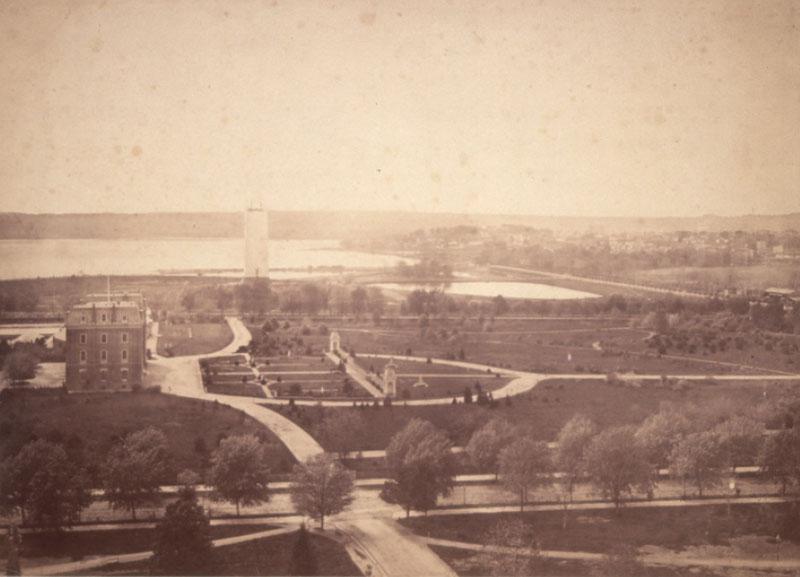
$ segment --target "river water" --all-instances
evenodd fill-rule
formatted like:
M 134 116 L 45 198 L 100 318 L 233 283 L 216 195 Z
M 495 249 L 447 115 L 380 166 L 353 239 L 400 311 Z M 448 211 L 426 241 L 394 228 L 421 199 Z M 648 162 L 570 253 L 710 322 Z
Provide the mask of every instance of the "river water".
M 243 243 L 242 239 L 213 238 L 209 239 L 177 239 L 155 240 L 143 239 L 117 240 L 81 239 L 0 240 L 0 279 L 11 279 L 79 275 L 143 275 L 156 274 L 162 271 L 226 269 L 235 275 L 243 266 Z M 342 250 L 338 249 L 338 241 L 318 240 L 273 240 L 269 246 L 271 278 L 301 278 L 308 275 L 310 267 L 378 268 L 395 266 L 402 257 Z

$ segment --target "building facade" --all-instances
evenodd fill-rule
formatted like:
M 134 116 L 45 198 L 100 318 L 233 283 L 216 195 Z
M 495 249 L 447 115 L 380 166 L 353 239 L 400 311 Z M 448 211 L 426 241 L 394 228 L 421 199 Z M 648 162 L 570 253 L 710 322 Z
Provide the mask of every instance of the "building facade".
M 66 318 L 66 388 L 71 391 L 129 390 L 142 386 L 146 357 L 145 348 L 147 328 L 146 308 L 143 299 L 129 300 L 113 300 L 114 294 L 111 300 L 94 300 L 75 305 Z

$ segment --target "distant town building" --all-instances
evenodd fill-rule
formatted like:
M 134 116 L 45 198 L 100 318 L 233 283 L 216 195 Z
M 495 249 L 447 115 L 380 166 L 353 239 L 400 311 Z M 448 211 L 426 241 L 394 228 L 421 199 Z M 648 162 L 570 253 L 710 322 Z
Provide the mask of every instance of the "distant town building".
M 268 212 L 261 207 L 260 203 L 254 203 L 245 213 L 245 260 L 244 275 L 245 279 L 265 279 L 269 277 L 269 231 Z
M 86 301 L 73 307 L 66 318 L 66 388 L 71 391 L 128 390 L 142 385 L 146 358 L 146 345 L 147 323 L 145 300 L 141 295 L 106 294 L 85 297 Z M 125 296 L 130 300 L 122 300 Z

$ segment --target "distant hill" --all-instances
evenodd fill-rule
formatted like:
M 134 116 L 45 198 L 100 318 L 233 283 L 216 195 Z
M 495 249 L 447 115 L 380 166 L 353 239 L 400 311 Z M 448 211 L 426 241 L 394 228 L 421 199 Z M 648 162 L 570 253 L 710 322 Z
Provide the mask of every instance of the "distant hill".
M 682 218 L 659 218 L 563 217 L 520 215 L 486 215 L 398 212 L 374 212 L 270 211 L 271 237 L 278 239 L 339 239 L 405 233 L 423 228 L 446 227 L 462 225 L 485 226 L 514 225 L 548 229 L 603 232 L 632 232 L 685 230 L 689 231 L 756 230 L 800 230 L 800 213 L 781 215 L 753 215 L 726 217 L 710 215 Z M 0 239 L 79 238 L 113 239 L 120 238 L 237 238 L 243 235 L 243 213 L 185 213 L 94 214 L 44 214 L 0 213 Z

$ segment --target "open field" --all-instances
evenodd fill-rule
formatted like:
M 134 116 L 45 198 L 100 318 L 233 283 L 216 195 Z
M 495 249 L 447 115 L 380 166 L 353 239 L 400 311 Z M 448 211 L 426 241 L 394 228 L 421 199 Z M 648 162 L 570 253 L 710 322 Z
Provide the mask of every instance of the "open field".
M 619 567 L 606 563 L 596 563 L 571 560 L 541 559 L 535 563 L 536 577 L 620 577 Z M 433 545 L 431 549 L 453 568 L 460 577 L 482 577 L 492 574 L 493 564 L 493 559 L 481 553 Z M 686 567 L 670 567 L 636 566 L 636 577 L 686 577 Z M 720 573 L 707 570 L 698 570 L 694 567 L 690 575 L 694 577 L 719 577 Z
M 385 365 L 391 360 L 395 364 L 397 373 L 400 377 L 404 374 L 437 374 L 446 375 L 451 374 L 485 376 L 485 372 L 451 365 L 423 362 L 412 361 L 403 359 L 392 359 L 380 357 L 373 357 L 367 354 L 362 354 L 355 359 L 358 364 L 368 371 L 382 376 Z
M 739 287 L 761 290 L 771 287 L 791 286 L 796 283 L 800 273 L 800 264 L 796 261 L 770 262 L 753 265 L 741 265 L 726 267 L 689 267 L 663 268 L 633 271 L 624 275 L 634 282 L 639 282 L 672 288 L 676 287 L 688 290 L 703 289 L 723 289 L 731 287 Z
M 598 511 L 574 511 L 569 513 L 566 530 L 562 528 L 563 513 L 559 511 L 542 511 L 525 514 L 521 517 L 530 528 L 542 549 L 568 550 L 607 553 L 620 544 L 626 543 L 638 548 L 651 546 L 674 551 L 685 551 L 690 548 L 708 546 L 732 548 L 728 555 L 737 549 L 752 556 L 772 555 L 776 553 L 775 535 L 782 534 L 782 556 L 800 558 L 800 505 L 796 504 L 733 504 L 729 516 L 726 506 L 661 507 Z M 401 521 L 419 535 L 484 544 L 488 530 L 501 520 L 521 519 L 519 514 L 482 514 L 413 518 Z
M 219 404 L 158 394 L 144 393 L 100 393 L 65 395 L 22 391 L 9 396 L 0 403 L 0 456 L 6 457 L 14 454 L 33 436 L 64 443 L 79 450 L 85 460 L 95 472 L 114 442 L 128 433 L 152 426 L 162 431 L 167 437 L 169 450 L 174 457 L 172 473 L 165 483 L 174 483 L 176 473 L 186 468 L 201 472 L 206 465 L 208 456 L 226 435 L 253 434 L 274 445 L 272 469 L 276 472 L 285 472 L 291 469 L 293 457 L 276 436 L 245 414 Z M 197 450 L 197 446 L 203 446 L 206 450 Z
M 231 342 L 233 336 L 227 323 L 223 321 L 219 323 L 195 323 L 177 324 L 162 322 L 159 325 L 158 354 L 162 356 L 180 356 L 206 354 L 222 349 Z
M 290 560 L 297 533 L 291 533 L 218 548 L 214 549 L 215 567 L 209 569 L 209 575 L 240 576 L 277 576 L 290 574 Z M 359 576 L 361 572 L 352 561 L 342 545 L 326 537 L 311 533 L 309 537 L 317 564 L 317 574 L 327 576 Z M 131 576 L 150 575 L 147 563 L 133 563 L 113 568 L 102 568 L 86 573 L 90 575 L 127 575 Z
M 391 438 L 413 418 L 427 419 L 444 431 L 455 445 L 462 446 L 467 443 L 472 433 L 490 419 L 496 417 L 523 428 L 535 439 L 552 441 L 565 423 L 576 414 L 583 414 L 592 419 L 601 428 L 624 424 L 636 424 L 657 411 L 662 403 L 690 404 L 700 407 L 712 407 L 721 403 L 732 406 L 755 407 L 774 398 L 780 398 L 800 393 L 800 383 L 760 381 L 694 381 L 685 383 L 684 388 L 661 386 L 658 380 L 641 387 L 624 384 L 612 384 L 602 381 L 553 381 L 543 381 L 528 393 L 506 400 L 498 399 L 495 408 L 476 405 L 402 406 L 400 399 L 390 408 L 348 408 L 296 407 L 294 412 L 285 412 L 289 417 L 308 429 L 333 411 L 356 411 L 366 420 L 368 433 L 357 450 L 385 449 Z
M 463 350 L 465 361 L 524 371 L 551 373 L 591 373 L 630 372 L 664 374 L 719 374 L 768 372 L 773 370 L 795 372 L 800 364 L 799 353 L 787 354 L 778 346 L 766 348 L 754 345 L 743 352 L 735 349 L 732 343 L 735 334 L 728 335 L 732 345 L 727 348 L 702 348 L 681 351 L 674 347 L 662 353 L 646 341 L 651 331 L 625 325 L 627 321 L 610 326 L 591 328 L 571 327 L 571 321 L 565 319 L 557 322 L 549 321 L 549 329 L 536 329 L 537 321 L 497 321 L 491 331 L 462 329 L 454 322 L 431 321 L 431 326 L 423 336 L 420 331 L 407 328 L 341 328 L 342 346 L 357 353 L 357 359 L 368 371 L 372 365 L 380 372 L 378 360 L 368 354 L 403 355 L 448 359 L 460 358 Z
M 129 529 L 24 533 L 20 551 L 23 567 L 28 564 L 36 565 L 51 564 L 73 560 L 79 560 L 89 556 L 109 555 L 131 553 L 149 550 L 152 546 L 156 530 L 152 528 Z M 253 525 L 213 525 L 210 532 L 212 539 L 236 536 L 273 528 L 263 523 Z M 0 538 L 0 559 L 5 559 L 7 538 L 4 533 Z
M 488 393 L 497 390 L 509 382 L 509 378 L 491 377 L 480 377 L 461 375 L 459 377 L 449 376 L 442 376 L 423 376 L 421 380 L 424 385 L 420 385 L 420 378 L 414 377 L 405 377 L 399 376 L 397 380 L 397 396 L 399 401 L 412 399 L 443 398 L 463 397 L 465 389 L 469 389 L 472 395 L 476 395 L 477 385 L 483 391 Z

